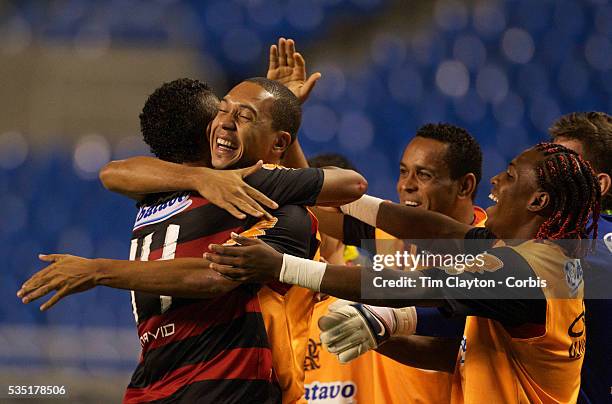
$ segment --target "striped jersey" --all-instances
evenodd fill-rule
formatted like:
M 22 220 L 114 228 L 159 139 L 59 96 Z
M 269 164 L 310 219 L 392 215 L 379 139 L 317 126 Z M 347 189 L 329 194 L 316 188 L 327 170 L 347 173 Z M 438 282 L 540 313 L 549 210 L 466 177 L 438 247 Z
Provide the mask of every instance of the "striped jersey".
M 245 402 L 276 403 L 281 401 L 281 392 L 273 370 L 271 349 L 262 316 L 258 295 L 259 285 L 245 284 L 224 295 L 211 299 L 191 299 L 132 292 L 132 304 L 142 350 L 139 362 L 124 396 L 124 403 L 207 402 L 240 403 Z M 222 243 L 229 239 L 231 232 L 242 232 L 253 227 L 253 235 L 265 241 L 279 251 L 307 258 L 312 257 L 317 246 L 313 232 L 313 220 L 303 205 L 313 205 L 323 184 L 323 172 L 318 169 L 294 170 L 268 166 L 248 177 L 246 181 L 282 206 L 273 212 L 274 220 L 260 220 L 251 217 L 240 221 L 195 193 L 178 192 L 151 198 L 140 206 L 132 234 L 130 260 L 161 260 L 184 257 L 201 257 L 211 243 Z

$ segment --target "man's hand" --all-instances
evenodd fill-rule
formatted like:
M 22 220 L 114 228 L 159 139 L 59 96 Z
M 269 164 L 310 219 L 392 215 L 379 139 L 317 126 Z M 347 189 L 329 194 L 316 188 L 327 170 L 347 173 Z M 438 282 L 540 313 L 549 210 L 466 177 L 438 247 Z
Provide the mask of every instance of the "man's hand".
M 71 294 L 82 292 L 90 289 L 96 286 L 98 281 L 98 276 L 96 260 L 88 259 L 76 256 L 61 254 L 53 254 L 49 255 L 38 255 L 41 260 L 52 264 L 33 275 L 30 279 L 26 281 L 16 295 L 22 299 L 23 303 L 29 303 L 50 293 L 53 291 L 57 291 L 47 302 L 40 306 L 41 311 L 47 310 L 58 302 L 62 298 Z
M 261 205 L 274 209 L 278 207 L 276 203 L 257 190 L 245 183 L 243 178 L 259 170 L 263 162 L 259 162 L 253 166 L 242 169 L 221 171 L 203 167 L 193 167 L 161 160 L 151 157 L 138 156 L 122 160 L 109 162 L 100 172 L 100 178 L 104 186 L 108 189 L 141 200 L 145 195 L 165 192 L 191 190 L 197 192 L 214 204 L 226 210 L 238 219 L 246 218 L 245 213 L 258 217 L 266 216 L 269 220 L 270 216 Z
M 364 305 L 340 300 L 329 306 L 329 313 L 319 319 L 319 327 L 321 331 L 321 341 L 330 353 L 336 354 L 341 363 L 348 363 L 363 354 L 378 347 L 393 336 L 402 336 L 412 335 L 416 329 L 416 312 L 413 307 L 397 309 Z
M 218 272 L 225 277 L 231 280 L 245 282 L 267 282 L 273 280 L 278 280 L 283 260 L 283 255 L 262 241 L 245 237 L 232 233 L 232 239 L 240 246 L 226 246 L 215 244 L 210 245 L 209 248 L 214 253 L 205 253 L 204 258 L 211 261 L 210 268 Z
M 239 219 L 246 219 L 245 213 L 255 217 L 264 217 L 270 221 L 273 216 L 263 208 L 260 203 L 271 209 L 277 209 L 278 205 L 258 190 L 248 185 L 243 179 L 248 176 L 261 169 L 264 162 L 260 161 L 252 166 L 247 168 L 232 170 L 221 170 L 207 169 L 207 176 L 196 176 L 192 178 L 193 186 L 194 190 L 213 204 L 227 211 L 235 217 Z
M 305 102 L 317 81 L 321 77 L 321 73 L 317 72 L 306 79 L 306 72 L 305 61 L 301 54 L 295 51 L 295 45 L 294 41 L 290 39 L 280 38 L 277 46 L 272 44 L 270 48 L 269 65 L 267 75 L 267 79 L 278 81 L 294 93 L 302 105 Z

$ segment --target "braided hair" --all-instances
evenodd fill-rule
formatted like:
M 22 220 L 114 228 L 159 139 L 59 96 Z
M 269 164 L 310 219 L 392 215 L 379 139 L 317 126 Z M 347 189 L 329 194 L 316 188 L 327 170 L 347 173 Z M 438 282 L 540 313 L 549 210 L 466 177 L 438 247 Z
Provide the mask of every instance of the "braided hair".
M 537 164 L 536 171 L 539 186 L 550 195 L 552 213 L 549 217 L 540 227 L 535 238 L 555 240 L 570 239 L 581 240 L 590 238 L 595 240 L 597 236 L 597 224 L 600 212 L 601 192 L 599 184 L 591 165 L 575 152 L 563 146 L 552 143 L 540 143 L 534 147 L 545 157 Z M 572 255 L 579 257 L 587 252 L 581 247 L 582 243 L 577 243 Z M 592 225 L 587 227 L 588 219 L 592 217 Z

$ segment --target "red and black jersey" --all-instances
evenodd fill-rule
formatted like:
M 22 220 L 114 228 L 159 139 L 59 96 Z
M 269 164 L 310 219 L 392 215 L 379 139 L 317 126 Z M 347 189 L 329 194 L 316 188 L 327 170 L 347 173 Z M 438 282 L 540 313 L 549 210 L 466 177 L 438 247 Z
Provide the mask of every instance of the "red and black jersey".
M 225 403 L 264 402 L 276 403 L 281 401 L 281 392 L 273 376 L 271 351 L 257 296 L 258 285 L 245 284 L 222 296 L 212 299 L 191 299 L 132 292 L 132 303 L 142 349 L 141 357 L 124 397 L 124 403 L 161 402 L 221 402 Z M 211 243 L 222 243 L 229 239 L 231 232 L 241 232 L 252 227 L 257 228 L 257 236 L 281 252 L 308 258 L 316 251 L 313 234 L 316 230 L 312 217 L 302 205 L 313 205 L 322 187 L 323 173 L 318 169 L 297 170 L 275 168 L 260 170 L 246 180 L 282 206 L 273 212 L 275 219 L 271 221 L 259 221 L 255 218 L 239 220 L 195 194 L 188 192 L 178 192 L 147 201 L 140 206 L 131 241 L 130 260 L 153 260 L 186 257 L 201 257 Z

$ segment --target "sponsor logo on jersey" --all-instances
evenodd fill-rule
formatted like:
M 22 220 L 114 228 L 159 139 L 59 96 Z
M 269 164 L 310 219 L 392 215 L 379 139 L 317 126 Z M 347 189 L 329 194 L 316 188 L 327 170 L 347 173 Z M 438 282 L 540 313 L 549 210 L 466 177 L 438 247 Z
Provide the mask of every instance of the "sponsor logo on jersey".
M 145 332 L 139 336 L 140 342 L 143 347 L 148 343 L 154 340 L 165 338 L 174 335 L 175 331 L 175 326 L 174 322 L 169 324 L 163 325 L 154 330 Z
M 348 381 L 342 382 L 327 382 L 325 383 L 315 382 L 305 385 L 305 398 L 310 403 L 351 403 L 355 402 L 355 396 L 357 389 L 356 385 L 352 382 Z
M 140 207 L 133 229 L 134 231 L 145 226 L 161 222 L 187 209 L 192 203 L 192 201 L 189 197 L 189 193 L 179 193 L 162 200 L 158 203 L 148 206 L 147 205 Z
M 582 282 L 583 278 L 583 270 L 579 259 L 570 259 L 564 264 L 565 279 L 570 291 L 570 296 L 575 296 Z

